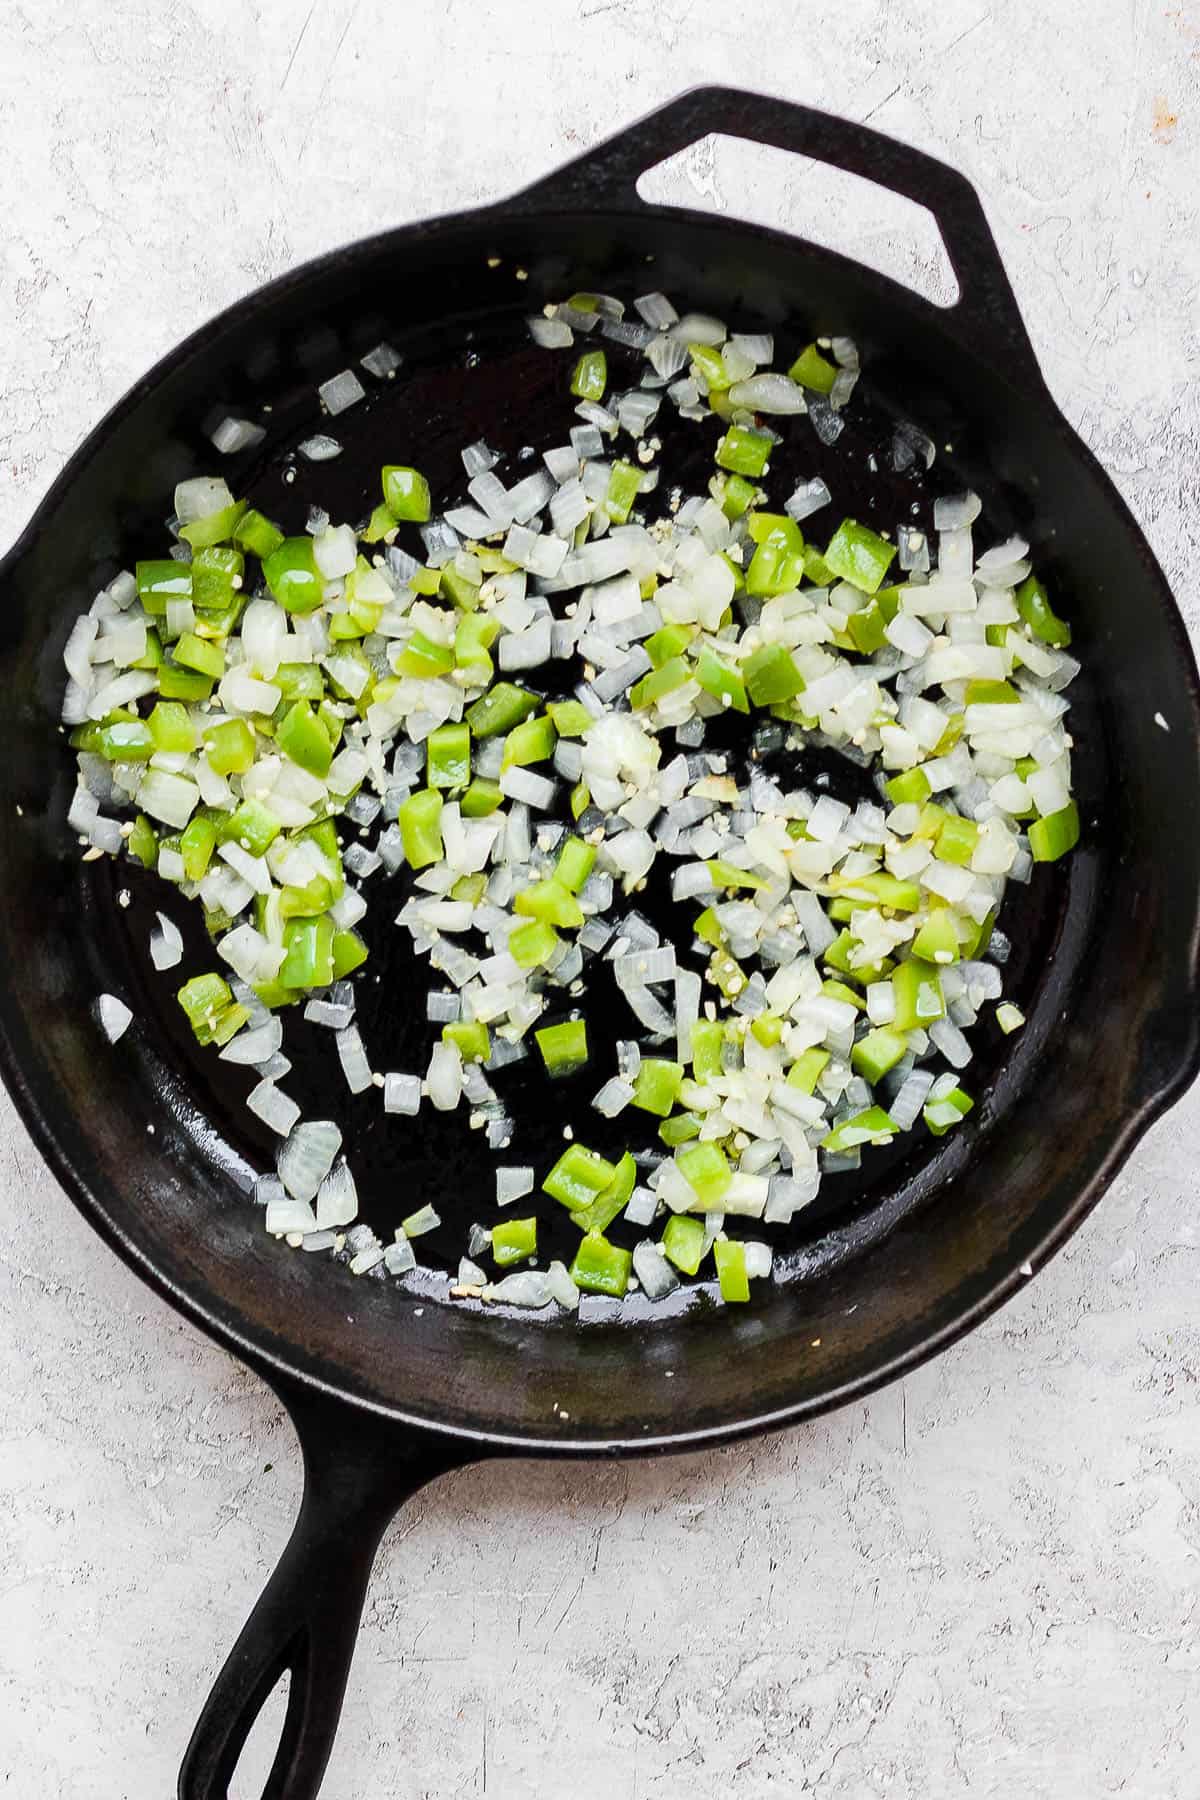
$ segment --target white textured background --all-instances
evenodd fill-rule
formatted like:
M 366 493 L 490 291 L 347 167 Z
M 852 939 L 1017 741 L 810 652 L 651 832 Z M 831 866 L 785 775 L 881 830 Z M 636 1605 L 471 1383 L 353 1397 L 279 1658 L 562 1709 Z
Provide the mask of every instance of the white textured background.
M 385 1540 L 327 1792 L 332 1800 L 564 1793 L 571 1800 L 782 1795 L 1190 1800 L 1200 1791 L 1200 1339 L 1199 1098 L 1160 1125 L 1070 1249 L 990 1326 L 903 1385 L 814 1428 L 705 1457 L 622 1467 L 508 1465 L 448 1478 L 413 1505 Z M 1192 621 L 1199 620 L 1200 7 L 1135 0 L 1066 0 L 1051 9 L 972 0 L 843 0 L 835 9 L 712 0 L 439 0 L 146 0 L 0 0 L 0 544 L 12 538 L 84 430 L 173 341 L 268 276 L 370 229 L 501 195 L 687 85 L 712 78 L 761 85 L 853 115 L 957 162 L 980 188 L 1053 391 L 1130 499 Z M 270 1395 L 142 1289 L 82 1226 L 0 1099 L 0 1788 L 22 1800 L 164 1800 L 205 1689 L 285 1537 L 299 1488 L 297 1453 Z M 726 145 L 691 153 L 657 182 L 656 193 L 780 221 L 936 287 L 931 245 L 900 208 L 804 165 Z M 264 1733 L 253 1741 L 234 1792 L 254 1797 L 270 1759 Z

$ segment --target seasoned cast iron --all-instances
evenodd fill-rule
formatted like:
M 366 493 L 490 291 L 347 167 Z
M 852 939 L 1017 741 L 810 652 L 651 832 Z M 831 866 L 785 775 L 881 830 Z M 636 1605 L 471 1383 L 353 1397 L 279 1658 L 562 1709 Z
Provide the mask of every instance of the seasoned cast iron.
M 398 1505 L 432 1475 L 486 1455 L 662 1452 L 796 1422 L 870 1391 L 951 1342 L 998 1306 L 1079 1225 L 1144 1130 L 1196 1073 L 1200 856 L 1200 707 L 1188 639 L 1158 566 L 1123 503 L 1047 394 L 984 216 L 970 186 L 948 167 L 864 128 L 778 101 L 713 87 L 688 94 L 506 203 L 384 234 L 319 260 L 255 293 L 186 341 L 129 394 L 81 447 L 0 569 L 0 669 L 11 722 L 0 770 L 0 1063 L 21 1115 L 64 1187 L 99 1232 L 159 1292 L 268 1379 L 294 1418 L 305 1454 L 305 1494 L 291 1543 L 217 1682 L 188 1751 L 178 1789 L 185 1800 L 223 1796 L 250 1725 L 281 1672 L 292 1672 L 286 1723 L 266 1794 L 274 1800 L 313 1800 L 330 1751 L 375 1546 Z M 981 1042 L 982 1105 L 945 1144 L 880 1163 L 808 1221 L 750 1307 L 723 1309 L 692 1299 L 656 1315 L 641 1305 L 582 1326 L 443 1304 L 444 1282 L 376 1283 L 270 1243 L 245 1198 L 252 1172 L 271 1152 L 237 1103 L 249 1084 L 194 1049 L 166 983 L 146 975 L 146 920 L 172 897 L 125 867 L 83 863 L 64 821 L 75 772 L 58 729 L 62 646 L 74 616 L 131 556 L 155 553 L 172 484 L 214 463 L 203 428 L 217 408 L 273 404 L 269 443 L 229 479 L 297 529 L 312 497 L 361 516 L 382 460 L 420 460 L 445 492 L 460 445 L 483 433 L 512 452 L 567 424 L 561 363 L 530 351 L 521 319 L 548 299 L 591 287 L 631 297 L 651 287 L 792 342 L 836 330 L 860 343 L 866 373 L 851 416 L 916 419 L 938 442 L 937 480 L 981 492 L 990 524 L 1026 534 L 1073 625 L 1085 672 L 1071 694 L 1084 839 L 1077 855 L 1015 899 L 1028 952 L 1010 973 L 1030 1022 L 1005 1049 Z M 640 201 L 638 174 L 713 130 L 818 157 L 924 203 L 938 222 L 963 298 L 942 310 L 855 263 L 789 236 Z M 338 1104 L 374 1211 L 434 1199 L 460 1226 L 491 1201 L 477 1134 L 405 1126 Z M 406 356 L 400 382 L 336 423 L 346 454 L 286 481 L 289 449 L 320 425 L 313 387 L 384 336 Z M 412 1067 L 422 1006 L 396 931 L 381 932 L 361 1004 L 377 1066 Z M 869 470 L 861 427 L 826 456 L 795 422 L 796 472 L 834 471 L 835 506 L 892 527 L 902 500 L 924 517 L 930 491 Z M 137 1022 L 114 1048 L 101 1039 L 90 1004 L 105 989 L 129 997 Z M 329 1058 L 288 1078 L 305 1107 L 341 1089 Z M 557 1120 L 530 1121 L 536 1160 L 553 1144 Z M 190 958 L 202 945 L 183 907 Z

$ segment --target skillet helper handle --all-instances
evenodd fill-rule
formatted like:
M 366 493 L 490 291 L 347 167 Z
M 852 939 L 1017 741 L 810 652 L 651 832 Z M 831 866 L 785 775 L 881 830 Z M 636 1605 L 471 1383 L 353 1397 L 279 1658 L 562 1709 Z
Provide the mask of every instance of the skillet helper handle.
M 692 88 L 516 196 L 517 206 L 609 209 L 644 205 L 636 189 L 640 175 L 709 134 L 723 134 L 768 145 L 821 161 L 872 181 L 925 207 L 935 219 L 960 290 L 960 300 L 946 311 L 946 327 L 976 348 L 985 344 L 1013 384 L 1044 390 L 1044 381 L 1002 261 L 978 197 L 969 180 L 947 164 L 867 126 L 779 98 L 723 86 Z
M 295 1423 L 303 1450 L 304 1488 L 299 1514 L 284 1553 L 218 1677 L 193 1733 L 180 1771 L 177 1800 L 226 1800 L 238 1760 L 254 1722 L 285 1670 L 291 1674 L 285 1722 L 261 1800 L 316 1800 L 336 1734 L 372 1566 L 382 1535 L 401 1505 L 431 1479 L 470 1460 L 451 1446 L 380 1432 L 366 1419 L 294 1390 L 277 1388 Z

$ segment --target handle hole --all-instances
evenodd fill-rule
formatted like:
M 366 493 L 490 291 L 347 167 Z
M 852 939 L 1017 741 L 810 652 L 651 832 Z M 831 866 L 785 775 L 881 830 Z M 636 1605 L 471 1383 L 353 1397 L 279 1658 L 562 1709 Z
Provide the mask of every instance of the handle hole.
M 228 1792 L 228 1800 L 262 1800 L 266 1786 L 282 1736 L 292 1677 L 291 1670 L 285 1670 L 261 1707 L 250 1729 L 238 1760 Z
M 949 308 L 961 294 L 933 216 L 924 206 L 867 179 L 775 147 L 714 132 L 641 174 L 636 190 L 645 201 L 720 213 L 807 237 L 812 242 L 851 257 L 899 281 L 938 306 Z

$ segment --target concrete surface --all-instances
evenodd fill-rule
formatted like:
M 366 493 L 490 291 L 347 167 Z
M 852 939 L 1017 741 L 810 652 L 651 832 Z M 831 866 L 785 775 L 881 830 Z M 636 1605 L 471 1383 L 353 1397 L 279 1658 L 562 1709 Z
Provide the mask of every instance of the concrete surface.
M 1126 1795 L 1162 1800 L 1200 1792 L 1200 1519 L 1198 1097 L 1154 1130 L 1089 1226 L 1026 1293 L 973 1339 L 868 1405 L 777 1440 L 655 1466 L 503 1468 L 446 1479 L 411 1507 L 385 1540 L 327 1792 L 332 1800 L 564 1793 L 574 1800 L 813 1794 L 823 1799 Z M 1198 615 L 1200 10 L 1121 0 L 1038 9 L 976 0 L 847 1 L 816 16 L 776 0 L 745 10 L 717 0 L 397 5 L 394 0 L 108 0 L 0 0 L 0 542 L 10 540 L 80 435 L 155 356 L 261 279 L 370 228 L 503 193 L 682 87 L 712 77 L 761 84 L 861 117 L 958 162 L 981 190 L 1054 391 L 1131 500 L 1193 621 Z M 151 1298 L 83 1227 L 0 1100 L 0 1784 L 20 1800 L 163 1800 L 203 1693 L 284 1539 L 299 1489 L 296 1450 L 270 1394 Z M 911 242 L 900 208 L 802 165 L 728 146 L 689 153 L 656 191 L 786 222 L 936 287 L 929 235 Z M 270 1757 L 266 1728 L 254 1738 L 233 1792 L 256 1796 Z

